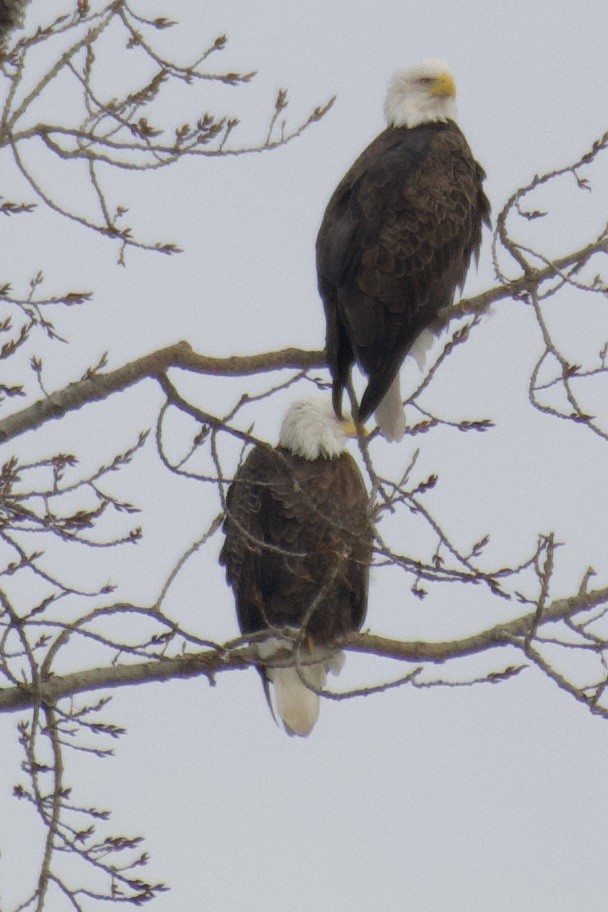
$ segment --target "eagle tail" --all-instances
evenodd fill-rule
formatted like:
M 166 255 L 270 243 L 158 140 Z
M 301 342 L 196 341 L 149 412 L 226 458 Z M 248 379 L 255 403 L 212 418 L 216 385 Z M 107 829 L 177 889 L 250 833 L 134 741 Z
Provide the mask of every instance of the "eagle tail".
M 318 691 L 324 689 L 328 671 L 336 675 L 340 674 L 344 665 L 344 653 L 339 649 L 320 662 L 314 662 L 310 665 L 301 665 L 297 668 L 268 668 L 268 680 L 274 684 L 274 695 L 277 712 L 288 735 L 299 735 L 302 739 L 311 733 L 319 716 L 321 701 Z
M 399 370 L 397 372 L 391 384 L 375 411 L 375 418 L 382 435 L 389 441 L 401 441 L 404 435 L 406 427 L 405 415 L 401 395 Z
M 324 688 L 328 671 L 324 662 L 306 666 L 268 669 L 268 676 L 274 685 L 276 708 L 288 735 L 309 736 L 319 716 L 320 704 L 320 696 L 316 691 Z

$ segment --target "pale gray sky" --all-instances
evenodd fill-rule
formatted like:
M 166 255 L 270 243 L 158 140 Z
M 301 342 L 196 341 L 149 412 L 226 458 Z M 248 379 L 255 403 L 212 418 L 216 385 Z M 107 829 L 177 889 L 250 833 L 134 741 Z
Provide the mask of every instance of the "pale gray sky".
M 608 723 L 593 717 L 534 670 L 500 686 L 422 691 L 398 690 L 375 697 L 322 705 L 320 721 L 309 740 L 289 739 L 271 722 L 255 671 L 221 675 L 214 690 L 201 680 L 123 690 L 113 700 L 110 717 L 130 730 L 111 760 L 70 759 L 78 800 L 113 809 L 114 831 L 145 834 L 152 880 L 166 880 L 172 889 L 152 906 L 157 909 L 367 912 L 371 909 L 455 912 L 606 912 L 604 832 L 608 809 Z M 446 59 L 456 76 L 461 126 L 488 175 L 486 188 L 496 214 L 510 193 L 538 173 L 577 158 L 605 128 L 607 5 L 596 0 L 373 2 L 249 2 L 229 0 L 210 5 L 155 0 L 144 8 L 182 21 L 164 40 L 185 62 L 217 35 L 227 32 L 230 44 L 216 66 L 260 71 L 250 86 L 201 90 L 187 118 L 211 109 L 241 116 L 243 139 L 261 137 L 278 87 L 289 89 L 291 124 L 336 93 L 335 108 L 298 141 L 270 154 L 218 161 L 193 160 L 146 181 L 117 182 L 131 206 L 130 219 L 149 235 L 185 245 L 186 253 L 170 259 L 129 251 L 126 270 L 115 266 L 116 248 L 51 215 L 16 220 L 4 227 L 11 281 L 22 292 L 35 269 L 43 265 L 51 291 L 68 285 L 96 290 L 94 307 L 67 315 L 60 326 L 71 339 L 70 359 L 46 350 L 49 387 L 64 385 L 111 348 L 111 366 L 183 337 L 209 355 L 322 345 L 324 328 L 314 269 L 314 240 L 328 197 L 348 166 L 381 128 L 385 86 L 393 69 L 428 57 Z M 440 483 L 426 500 L 463 550 L 489 531 L 488 560 L 513 564 L 530 554 L 539 534 L 554 530 L 560 542 L 553 595 L 572 594 L 589 564 L 606 585 L 608 532 L 603 489 L 608 450 L 583 428 L 535 414 L 527 401 L 528 375 L 542 347 L 538 329 L 522 305 L 506 302 L 450 360 L 429 391 L 428 407 L 448 419 L 492 417 L 497 427 L 483 436 L 440 430 L 422 439 L 418 475 L 439 471 Z M 176 558 L 212 516 L 207 493 L 164 473 L 151 451 L 116 484 L 122 494 L 145 504 L 148 538 L 139 548 L 83 557 L 76 570 L 120 581 L 125 598 L 153 598 Z M 433 590 L 421 605 L 402 578 L 374 572 L 368 624 L 379 634 L 444 640 L 499 621 L 482 591 Z M 153 422 L 162 398 L 150 382 L 22 441 L 29 456 L 78 447 L 85 433 L 84 466 L 97 464 Z M 0 907 L 13 908 L 32 858 L 26 848 L 34 815 L 9 795 L 19 771 L 14 718 L 1 718 Z M 169 599 L 171 610 L 209 637 L 228 638 L 237 633 L 232 600 L 217 562 L 219 535 L 178 580 Z M 551 193 L 552 221 L 534 229 L 551 255 L 580 247 L 606 220 L 604 186 L 586 201 L 564 188 Z M 580 360 L 597 352 L 608 336 L 605 304 L 587 305 L 573 293 L 559 302 L 563 342 Z M 203 408 L 220 409 L 255 381 L 203 381 L 182 385 Z M 342 685 L 376 683 L 387 673 L 386 665 L 349 655 Z M 412 456 L 407 439 L 401 447 L 376 443 L 378 463 L 397 472 Z M 482 291 L 494 280 L 487 232 L 478 273 L 470 276 L 467 291 Z M 277 407 L 256 410 L 256 434 L 274 442 L 278 432 Z M 406 367 L 405 384 L 415 382 L 416 370 Z

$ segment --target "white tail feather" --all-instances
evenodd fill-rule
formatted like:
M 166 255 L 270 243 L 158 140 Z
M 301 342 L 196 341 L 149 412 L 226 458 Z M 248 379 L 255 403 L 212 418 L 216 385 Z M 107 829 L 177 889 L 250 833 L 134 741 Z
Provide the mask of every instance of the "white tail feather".
M 405 415 L 402 403 L 399 372 L 398 371 L 388 390 L 375 412 L 375 419 L 382 434 L 388 441 L 400 441 L 403 437 L 406 428 Z
M 268 665 L 266 669 L 267 680 L 274 685 L 276 711 L 289 735 L 308 736 L 316 723 L 320 708 L 320 695 L 316 692 L 324 689 L 328 672 L 338 676 L 346 660 L 342 650 L 333 651 L 320 647 L 302 657 L 300 667 L 275 667 Z M 293 648 L 294 640 L 271 636 L 257 644 L 258 657 L 264 662 L 281 655 L 288 656 Z M 300 632 L 298 628 L 293 628 L 294 637 L 299 636 Z
M 425 329 L 419 335 L 409 350 L 408 354 L 414 358 L 420 371 L 424 371 L 428 353 L 432 347 L 439 333 L 429 329 Z
M 301 666 L 299 670 L 294 667 L 268 669 L 268 677 L 273 682 L 275 691 L 276 709 L 288 734 L 292 735 L 309 736 L 319 716 L 320 698 L 307 684 L 318 690 L 322 689 L 325 685 L 327 675 L 326 662 L 307 666 Z

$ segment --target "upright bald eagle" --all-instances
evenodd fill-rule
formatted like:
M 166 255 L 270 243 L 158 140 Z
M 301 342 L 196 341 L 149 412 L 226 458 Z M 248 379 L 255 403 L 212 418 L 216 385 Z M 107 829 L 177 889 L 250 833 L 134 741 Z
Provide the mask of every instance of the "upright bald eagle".
M 300 667 L 262 668 L 261 673 L 268 698 L 270 681 L 274 686 L 276 709 L 288 734 L 308 736 L 319 716 L 320 696 L 306 685 L 305 680 L 317 690 L 323 688 L 328 670 L 339 671 L 341 657 L 332 652 L 315 664 L 306 664 L 311 646 L 331 646 L 338 637 L 360 628 L 365 617 L 373 531 L 368 515 L 368 496 L 356 461 L 345 451 L 347 423 L 337 418 L 328 400 L 312 398 L 292 403 L 283 420 L 278 448 L 257 444 L 240 467 L 228 491 L 224 526 L 225 540 L 220 557 L 235 596 L 238 623 L 243 633 L 295 628 L 301 633 Z
M 433 327 L 438 311 L 453 301 L 455 289 L 462 286 L 473 254 L 477 260 L 480 246 L 482 223 L 489 224 L 490 205 L 481 187 L 485 175 L 455 122 L 455 82 L 444 63 L 429 60 L 415 67 L 398 71 L 389 84 L 386 102 L 387 127 L 360 156 L 337 187 L 328 204 L 316 242 L 318 282 L 327 320 L 327 356 L 333 380 L 333 403 L 337 415 L 341 415 L 341 400 L 353 361 L 357 362 L 369 379 L 359 407 L 358 420 L 364 422 L 374 410 L 381 432 L 389 439 L 402 439 L 405 427 L 398 372 L 408 351 L 422 359 L 430 340 L 421 333 Z

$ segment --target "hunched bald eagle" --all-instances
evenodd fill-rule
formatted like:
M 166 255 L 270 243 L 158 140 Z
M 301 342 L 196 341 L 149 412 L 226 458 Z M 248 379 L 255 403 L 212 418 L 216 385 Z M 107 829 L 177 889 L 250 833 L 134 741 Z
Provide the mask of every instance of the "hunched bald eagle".
M 454 291 L 463 285 L 472 256 L 479 257 L 482 223 L 489 224 L 490 206 L 481 186 L 485 175 L 455 122 L 455 83 L 445 64 L 428 60 L 415 67 L 398 71 L 389 84 L 386 102 L 387 127 L 360 156 L 337 187 L 328 204 L 316 242 L 318 282 L 327 320 L 326 350 L 333 381 L 333 403 L 337 416 L 341 415 L 341 400 L 353 361 L 357 362 L 369 379 L 358 410 L 358 420 L 363 423 L 374 410 L 382 434 L 389 440 L 401 439 L 406 428 L 399 385 L 399 369 L 408 351 L 422 359 L 430 340 L 422 331 L 433 328 L 438 311 L 453 302 Z
M 225 541 L 219 557 L 235 595 L 237 618 L 242 634 L 268 630 L 270 635 L 292 627 L 299 633 L 299 667 L 265 667 L 261 669 L 266 695 L 269 700 L 269 682 L 274 685 L 276 709 L 288 734 L 308 736 L 319 716 L 320 697 L 304 683 L 308 681 L 316 691 L 324 687 L 328 670 L 339 672 L 343 655 L 334 650 L 326 651 L 322 660 L 310 665 L 312 643 L 316 647 L 332 646 L 338 637 L 360 628 L 365 618 L 373 531 L 368 514 L 368 498 L 362 476 L 353 458 L 345 451 L 346 435 L 355 429 L 336 417 L 328 400 L 309 398 L 292 403 L 283 420 L 278 448 L 257 443 L 238 470 L 228 492 L 224 525 Z M 260 658 L 269 658 L 277 641 L 269 638 L 267 650 L 260 647 Z

